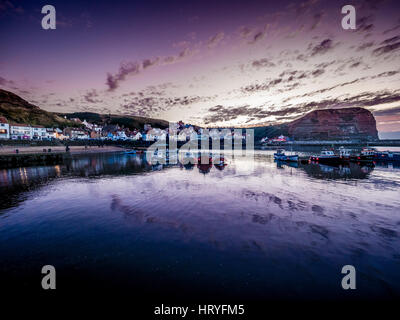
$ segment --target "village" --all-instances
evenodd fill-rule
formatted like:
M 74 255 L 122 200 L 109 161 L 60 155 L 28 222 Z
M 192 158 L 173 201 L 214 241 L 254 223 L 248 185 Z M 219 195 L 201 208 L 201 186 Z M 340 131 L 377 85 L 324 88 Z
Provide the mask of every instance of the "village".
M 79 118 L 74 118 L 68 119 L 75 123 L 77 127 L 67 127 L 63 129 L 43 126 L 8 122 L 5 117 L 0 117 L 0 139 L 5 140 L 34 140 L 38 141 L 63 140 L 80 141 L 78 140 L 121 141 L 144 141 L 165 140 L 169 138 L 170 131 L 173 130 L 177 141 L 187 141 L 188 139 L 199 138 L 208 129 L 185 124 L 181 121 L 175 124 L 171 123 L 169 128 L 154 128 L 149 124 L 144 124 L 143 129 L 134 129 L 124 128 L 117 124 L 107 124 L 103 126 L 83 120 L 82 122 Z M 242 130 L 218 129 L 209 129 L 209 136 L 212 138 L 216 137 L 225 138 L 229 137 L 245 139 L 246 135 Z

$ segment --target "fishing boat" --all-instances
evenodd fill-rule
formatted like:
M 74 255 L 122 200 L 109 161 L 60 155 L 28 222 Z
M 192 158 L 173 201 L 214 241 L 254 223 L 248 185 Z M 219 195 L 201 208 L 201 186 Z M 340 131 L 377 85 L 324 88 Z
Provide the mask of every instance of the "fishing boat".
M 214 166 L 215 166 L 220 169 L 221 168 L 225 167 L 227 164 L 225 158 L 221 156 L 222 157 L 214 158 L 213 160 Z
M 318 155 L 310 156 L 310 162 L 314 162 L 326 164 L 339 164 L 343 163 L 343 162 L 342 158 L 338 155 L 337 155 L 331 150 L 322 150 L 320 155 Z
M 339 149 L 339 155 L 343 163 L 344 162 L 349 162 L 352 156 L 351 151 L 350 149 L 347 149 L 342 146 Z
M 298 162 L 299 158 L 299 156 L 297 155 L 286 155 L 283 151 L 285 150 L 281 149 L 278 149 L 276 153 L 274 153 L 274 160 L 283 161 Z
M 398 152 L 394 152 L 387 150 L 389 151 L 385 151 L 379 152 L 381 151 L 376 151 L 374 154 L 374 160 L 378 161 L 393 162 L 400 162 L 400 153 Z
M 274 153 L 274 160 L 279 160 L 284 161 L 286 158 L 286 156 L 283 149 L 277 149 L 277 151 L 278 152 Z
M 363 148 L 360 153 L 359 155 L 352 156 L 350 157 L 350 161 L 360 163 L 371 163 L 374 161 L 375 157 L 376 149 L 370 148 Z

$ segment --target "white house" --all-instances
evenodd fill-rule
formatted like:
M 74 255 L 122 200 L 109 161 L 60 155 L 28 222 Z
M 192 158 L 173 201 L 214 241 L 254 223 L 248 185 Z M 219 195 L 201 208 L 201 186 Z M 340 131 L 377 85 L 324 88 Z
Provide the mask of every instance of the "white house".
M 31 127 L 31 135 L 32 139 L 40 140 L 44 139 L 48 137 L 47 130 L 45 127 L 37 125 Z
M 126 140 L 128 138 L 125 132 L 126 131 L 120 130 L 119 129 L 116 133 L 117 137 L 116 135 L 116 139 Z
M 65 128 L 63 133 L 65 133 L 63 134 L 71 139 L 89 139 L 89 136 L 85 130 L 79 128 L 69 127 L 70 128 Z
M 137 132 L 136 135 L 135 134 L 132 138 L 132 140 L 137 141 L 135 140 L 140 140 L 142 138 L 142 134 L 139 132 Z
M 10 137 L 10 132 L 9 125 L 5 117 L 0 117 L 0 139 L 9 139 Z
M 86 121 L 86 118 L 82 123 L 84 126 L 85 124 L 85 127 L 91 130 L 93 129 L 93 124 L 90 123 Z
M 11 139 L 18 140 L 31 139 L 32 137 L 32 129 L 29 125 L 23 124 L 12 124 L 11 127 L 10 131 L 10 135 Z

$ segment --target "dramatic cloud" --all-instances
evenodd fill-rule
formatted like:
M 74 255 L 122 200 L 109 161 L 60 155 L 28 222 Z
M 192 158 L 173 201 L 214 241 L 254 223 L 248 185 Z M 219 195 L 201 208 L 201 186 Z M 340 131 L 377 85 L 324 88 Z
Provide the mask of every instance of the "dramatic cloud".
M 140 64 L 136 62 L 127 62 L 129 63 L 124 63 L 120 65 L 119 71 L 115 74 L 113 75 L 109 73 L 107 75 L 107 79 L 106 83 L 109 88 L 110 91 L 115 90 L 118 86 L 120 81 L 121 81 L 125 80 L 128 75 L 134 75 L 139 73 L 140 71 Z
M 168 56 L 163 58 L 159 57 L 152 59 L 145 59 L 140 62 L 127 62 L 121 63 L 120 67 L 117 73 L 114 74 L 110 73 L 107 74 L 106 83 L 110 92 L 118 88 L 120 82 L 126 80 L 127 76 L 137 75 L 144 70 L 157 65 L 161 65 L 172 64 L 178 62 L 183 59 L 193 54 L 193 51 L 188 48 L 186 48 L 181 51 L 175 56 Z

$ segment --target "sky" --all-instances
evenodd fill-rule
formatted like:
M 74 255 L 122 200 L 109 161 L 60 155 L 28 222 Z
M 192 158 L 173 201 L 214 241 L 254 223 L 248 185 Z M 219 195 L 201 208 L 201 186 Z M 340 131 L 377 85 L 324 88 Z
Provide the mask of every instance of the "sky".
M 281 123 L 293 120 L 315 109 L 354 107 L 364 107 L 374 113 L 379 132 L 400 132 L 400 2 L 396 0 L 369 0 L 239 1 L 232 0 L 206 1 L 117 1 L 32 1 L 0 0 L 0 88 L 11 91 L 45 110 L 61 112 L 85 111 L 143 116 L 206 126 L 249 126 Z M 56 10 L 56 30 L 44 30 L 41 25 L 43 5 L 52 4 Z M 352 4 L 356 10 L 356 30 L 342 29 L 342 6 Z

